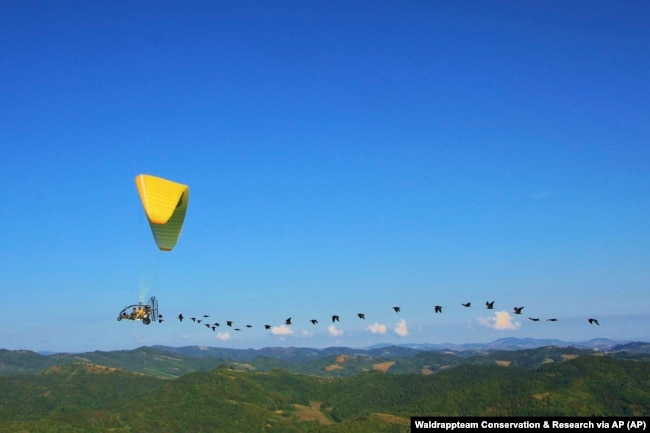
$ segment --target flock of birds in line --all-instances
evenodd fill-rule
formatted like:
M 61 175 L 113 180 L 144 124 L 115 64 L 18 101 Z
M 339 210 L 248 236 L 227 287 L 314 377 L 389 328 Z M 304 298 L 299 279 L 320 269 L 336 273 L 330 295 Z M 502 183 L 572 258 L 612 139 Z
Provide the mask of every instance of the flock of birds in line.
M 189 319 L 198 324 L 203 323 L 205 327 L 214 331 L 222 325 L 218 322 L 208 323 L 207 319 L 211 316 L 205 314 L 201 317 L 190 317 Z M 224 323 L 235 331 L 240 331 L 243 329 L 238 327 L 233 327 L 234 321 L 229 320 Z M 485 308 L 489 310 L 494 310 L 494 301 L 486 301 Z M 516 315 L 521 315 L 522 311 L 525 307 L 513 307 L 513 313 Z M 589 324 L 600 326 L 598 320 L 594 318 L 587 318 Z M 340 321 L 340 315 L 331 315 L 331 322 L 335 323 Z M 442 306 L 436 304 L 433 308 L 435 313 L 442 313 Z M 284 321 L 283 325 L 292 325 L 292 316 Z M 395 313 L 401 313 L 401 307 L 394 305 L 393 309 Z M 181 323 L 186 317 L 181 313 L 176 317 Z M 364 313 L 357 313 L 357 318 L 364 320 L 366 318 Z M 537 322 L 542 319 L 538 317 L 527 317 L 531 321 Z M 557 322 L 558 318 L 549 318 L 544 321 L 553 322 Z M 466 308 L 471 307 L 471 302 L 460 304 Z M 158 314 L 158 322 L 162 323 L 164 321 L 163 316 Z M 315 325 L 319 323 L 317 319 L 311 319 L 309 322 Z M 270 330 L 273 326 L 265 323 L 264 328 Z M 247 323 L 246 328 L 251 328 L 254 326 Z

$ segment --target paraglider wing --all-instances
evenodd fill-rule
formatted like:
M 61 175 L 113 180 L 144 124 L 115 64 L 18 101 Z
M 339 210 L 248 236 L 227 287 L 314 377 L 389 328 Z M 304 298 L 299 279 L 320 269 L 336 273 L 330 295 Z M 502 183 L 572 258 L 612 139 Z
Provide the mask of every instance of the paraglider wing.
M 156 243 L 161 251 L 171 251 L 176 245 L 182 229 L 189 199 L 189 187 L 163 178 L 145 174 L 141 174 L 135 177 L 136 185 Z

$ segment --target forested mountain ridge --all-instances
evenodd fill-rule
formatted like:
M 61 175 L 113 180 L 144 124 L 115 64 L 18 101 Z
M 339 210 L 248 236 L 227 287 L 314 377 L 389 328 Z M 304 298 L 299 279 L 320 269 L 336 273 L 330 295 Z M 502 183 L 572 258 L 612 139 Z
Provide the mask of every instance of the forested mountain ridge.
M 0 375 L 7 375 L 39 372 L 48 367 L 73 362 L 82 362 L 167 378 L 175 378 L 196 371 L 207 371 L 223 365 L 246 371 L 267 371 L 279 368 L 292 372 L 330 377 L 353 375 L 361 372 L 377 370 L 390 373 L 410 373 L 431 374 L 466 363 L 484 365 L 516 366 L 534 369 L 545 363 L 564 361 L 582 355 L 599 355 L 609 357 L 650 361 L 650 344 L 639 342 L 620 344 L 610 344 L 607 350 L 568 346 L 545 346 L 518 350 L 498 349 L 502 347 L 514 347 L 518 342 L 511 339 L 502 339 L 479 348 L 460 350 L 443 350 L 421 349 L 399 346 L 384 346 L 367 349 L 357 349 L 342 347 L 333 347 L 321 349 L 288 347 L 272 347 L 260 349 L 235 349 L 192 346 L 176 348 L 163 346 L 143 347 L 132 350 L 104 352 L 98 351 L 75 354 L 57 354 L 45 355 L 23 350 L 14 351 L 0 350 Z M 530 341 L 525 340 L 523 346 L 531 345 Z
M 546 363 L 535 369 L 510 366 L 464 364 L 433 374 L 386 374 L 377 370 L 336 378 L 291 373 L 285 370 L 258 372 L 234 370 L 224 365 L 211 371 L 193 372 L 171 380 L 78 362 L 48 368 L 39 373 L 0 376 L 0 431 L 59 432 L 121 432 L 141 430 L 164 432 L 217 431 L 226 433 L 255 431 L 352 433 L 361 431 L 386 432 L 409 432 L 409 417 L 450 415 L 467 416 L 555 415 L 560 416 L 650 416 L 650 363 L 596 356 L 579 356 L 565 362 Z

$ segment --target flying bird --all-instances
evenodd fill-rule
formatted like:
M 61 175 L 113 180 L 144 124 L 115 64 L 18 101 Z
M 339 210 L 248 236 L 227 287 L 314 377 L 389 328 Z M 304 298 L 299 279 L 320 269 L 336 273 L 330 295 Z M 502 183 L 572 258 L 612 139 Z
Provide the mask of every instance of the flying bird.
M 315 325 L 319 322 L 315 319 L 311 319 L 310 322 L 314 325 Z
M 559 320 L 555 318 L 554 318 L 550 318 L 548 319 L 545 320 L 548 321 L 555 322 Z
M 461 304 L 462 306 L 467 308 L 471 306 L 471 302 L 467 302 L 469 303 L 463 303 Z
M 208 323 L 207 323 L 203 326 L 207 326 L 205 327 L 209 328 L 212 326 Z
M 198 319 L 197 318 L 196 323 L 200 324 L 202 321 L 201 319 Z
M 442 313 L 442 306 L 436 305 L 434 308 L 435 313 Z
M 401 309 L 399 306 L 396 306 L 394 307 L 393 308 L 396 313 L 398 313 L 402 310 Z
M 232 327 L 232 324 L 235 322 L 231 321 L 227 321 L 226 324 L 227 322 L 227 326 Z
M 191 317 L 191 320 L 194 322 L 196 322 L 196 318 L 195 317 Z
M 597 319 L 589 318 L 588 321 L 590 324 L 595 324 L 599 326 L 599 323 Z
M 285 324 L 287 325 L 291 325 L 291 317 L 290 317 L 286 319 Z
M 267 329 L 271 329 L 271 325 L 267 324 L 264 325 L 265 329 L 269 330 Z
M 252 328 L 252 325 L 248 324 L 245 326 L 248 328 Z
M 359 318 L 365 320 L 365 314 L 363 313 L 359 313 L 357 314 Z
M 339 321 L 339 316 L 337 315 L 332 315 L 332 321 L 333 323 Z
M 216 329 L 216 326 L 211 326 L 211 328 L 213 331 L 213 333 Z
M 184 318 L 183 314 L 179 314 L 178 316 L 178 320 L 182 322 Z
M 490 302 L 487 302 L 486 300 L 486 308 L 489 309 L 493 309 L 494 307 L 494 301 Z
M 161 323 L 165 320 L 161 318 L 159 318 L 158 322 Z
M 219 327 L 220 325 L 220 323 L 216 322 L 213 324 L 215 327 Z
M 541 319 L 539 318 L 535 318 L 529 317 L 529 320 L 534 321 L 538 321 Z
M 514 307 L 514 314 L 521 314 L 521 311 L 526 307 Z

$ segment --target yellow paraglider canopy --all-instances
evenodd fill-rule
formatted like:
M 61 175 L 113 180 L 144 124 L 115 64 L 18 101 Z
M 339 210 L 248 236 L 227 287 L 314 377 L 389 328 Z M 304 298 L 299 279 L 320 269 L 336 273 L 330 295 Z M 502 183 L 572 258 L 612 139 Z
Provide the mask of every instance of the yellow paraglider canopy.
M 135 177 L 136 185 L 156 243 L 161 251 L 171 251 L 177 243 L 183 225 L 189 199 L 189 187 L 163 178 L 145 174 L 141 174 Z

